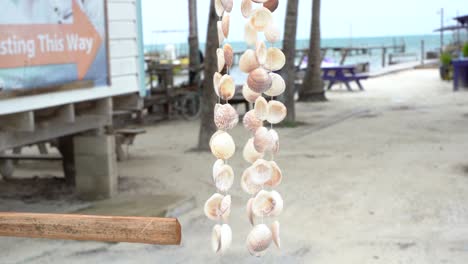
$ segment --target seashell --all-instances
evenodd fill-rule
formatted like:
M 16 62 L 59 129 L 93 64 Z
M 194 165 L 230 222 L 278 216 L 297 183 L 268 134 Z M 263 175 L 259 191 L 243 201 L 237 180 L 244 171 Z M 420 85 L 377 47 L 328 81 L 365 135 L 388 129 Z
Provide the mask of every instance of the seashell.
M 267 48 L 264 42 L 265 41 L 258 41 L 256 45 L 256 55 L 257 59 L 260 64 L 260 65 L 264 65 L 266 63 L 267 55 Z
M 253 2 L 258 3 L 264 3 L 268 1 L 269 0 L 252 0 Z
M 258 97 L 262 96 L 261 95 L 260 93 L 257 93 L 251 90 L 249 86 L 246 84 L 245 83 L 242 89 L 242 93 L 244 98 L 250 103 L 254 103 Z
M 270 89 L 265 92 L 265 94 L 269 96 L 274 97 L 281 95 L 285 90 L 286 89 L 286 85 L 285 81 L 282 77 L 281 75 L 274 73 L 270 73 L 270 75 L 272 79 L 272 84 Z
M 239 67 L 241 71 L 245 73 L 249 73 L 254 70 L 261 66 L 260 65 L 258 62 L 255 51 L 248 49 L 241 55 L 239 62 Z
M 231 12 L 233 8 L 233 0 L 221 0 L 221 3 L 223 7 L 226 12 Z
M 223 254 L 230 248 L 232 241 L 232 230 L 229 225 L 225 224 L 224 223 L 221 227 L 220 234 L 221 234 L 220 239 L 220 248 L 219 253 Z
M 226 132 L 222 131 L 218 131 L 216 132 L 215 132 L 210 141 L 210 145 L 211 151 L 216 158 L 226 160 L 232 157 L 235 151 L 235 144 L 233 138 Z
M 276 248 L 281 248 L 280 237 L 280 225 L 279 221 L 274 221 L 271 225 L 272 239 L 275 244 L 278 247 Z
M 272 23 L 273 20 L 271 11 L 264 7 L 261 7 L 255 10 L 250 18 L 250 23 L 253 29 L 254 29 L 258 32 L 263 32 L 268 25 Z
M 220 209 L 219 209 L 221 213 L 222 214 L 226 213 L 229 209 L 230 211 L 231 203 L 231 197 L 230 195 L 226 195 L 221 201 L 220 205 Z
M 215 106 L 214 117 L 214 122 L 218 129 L 223 130 L 228 130 L 233 128 L 238 124 L 239 118 L 237 111 L 229 104 L 220 105 L 222 104 L 216 104 Z
M 268 150 L 270 151 L 274 154 L 277 154 L 279 150 L 279 136 L 275 129 L 270 129 L 268 132 L 270 135 L 273 141 L 272 142 L 271 148 Z
M 244 116 L 243 120 L 243 124 L 245 128 L 253 133 L 255 133 L 257 129 L 263 126 L 263 121 L 256 116 L 256 114 L 255 110 L 249 110 Z
M 222 17 L 223 13 L 224 13 L 225 9 L 222 3 L 222 0 L 215 0 L 215 10 L 218 17 Z
M 267 27 L 264 31 L 265 38 L 266 38 L 268 42 L 273 43 L 279 42 L 281 38 L 281 34 L 279 29 L 277 25 L 273 23 L 267 26 Z
M 272 176 L 270 180 L 265 183 L 265 185 L 273 188 L 278 186 L 281 183 L 282 179 L 282 172 L 281 170 L 275 161 L 270 161 L 270 165 L 272 169 Z
M 264 153 L 271 150 L 274 143 L 274 140 L 271 133 L 269 133 L 268 129 L 264 127 L 261 127 L 256 130 L 254 137 L 254 146 L 257 151 L 261 153 Z
M 241 12 L 244 17 L 245 18 L 249 18 L 251 15 L 253 11 L 252 8 L 252 1 L 250 0 L 242 0 L 241 7 Z
M 219 191 L 224 192 L 228 191 L 232 186 L 234 181 L 234 172 L 231 166 L 227 165 L 228 164 L 223 164 L 221 167 L 217 168 L 213 175 L 215 184 L 216 186 Z
M 222 77 L 222 74 L 218 73 L 220 72 L 215 72 L 213 78 L 213 86 L 216 94 L 219 98 L 219 91 L 220 81 Z
M 261 68 L 258 68 L 252 71 L 251 71 L 248 77 L 247 83 L 250 88 L 255 92 L 260 93 L 262 93 L 266 91 L 271 88 L 272 83 L 272 79 L 271 77 L 265 69 Z
M 284 120 L 287 114 L 287 109 L 286 107 L 282 102 L 274 100 L 272 100 L 268 102 L 268 110 L 267 121 L 271 124 L 277 124 Z
M 222 21 L 218 21 L 217 24 L 218 43 L 220 46 L 224 42 L 225 38 L 223 30 L 223 26 Z
M 218 159 L 213 165 L 213 181 L 217 181 L 216 180 L 218 173 L 219 169 L 225 164 L 223 160 L 222 159 Z
M 235 92 L 236 86 L 233 78 L 229 75 L 225 75 L 220 79 L 219 90 L 219 97 L 224 100 L 229 100 L 233 98 L 235 94 Z
M 264 121 L 267 119 L 269 110 L 268 103 L 265 98 L 260 96 L 260 97 L 257 98 L 255 102 L 254 109 L 256 117 L 261 120 Z
M 269 48 L 267 52 L 267 60 L 265 64 L 265 68 L 271 71 L 277 71 L 283 68 L 285 64 L 286 60 L 284 53 L 279 49 L 274 47 L 273 48 Z
M 269 162 L 265 160 L 261 159 L 259 159 L 254 162 L 254 164 L 248 169 L 252 171 L 250 171 L 250 181 L 254 184 L 259 185 L 263 185 L 272 178 L 273 170 Z
M 254 198 L 250 198 L 247 203 L 246 208 L 247 214 L 249 221 L 253 227 L 254 224 L 254 215 L 252 211 L 252 206 Z
M 221 210 L 221 205 L 225 197 L 218 193 L 214 193 L 205 203 L 204 208 L 204 212 L 207 217 L 212 220 L 216 221 L 220 219 L 220 217 L 225 217 L 225 215 L 229 215 L 230 213 L 230 208 L 226 208 L 227 206 L 227 199 L 224 205 L 226 207 Z
M 259 224 L 254 227 L 249 234 L 247 238 L 246 245 L 247 243 L 247 248 L 251 255 L 258 257 L 264 255 L 266 250 L 267 250 L 270 245 L 272 241 L 272 233 L 268 227 L 264 224 Z
M 213 227 L 212 232 L 211 243 L 213 252 L 218 253 L 221 248 L 221 225 L 217 224 Z
M 252 210 L 255 215 L 259 217 L 277 216 L 282 212 L 283 208 L 283 200 L 280 194 L 274 190 L 270 192 L 263 190 L 257 193 L 252 204 Z
M 218 72 L 221 72 L 224 68 L 225 65 L 224 50 L 220 48 L 218 48 L 216 52 L 217 56 L 217 68 Z
M 234 54 L 232 46 L 229 44 L 225 44 L 223 47 L 224 53 L 224 57 L 226 66 L 229 68 L 231 68 L 233 64 L 234 58 Z
M 256 31 L 249 22 L 247 22 L 244 29 L 244 38 L 247 44 L 248 45 L 253 46 L 256 44 L 258 36 Z
M 222 29 L 224 37 L 227 39 L 229 35 L 230 23 L 230 17 L 229 13 L 225 13 L 223 16 L 222 21 Z
M 244 170 L 244 171 L 241 178 L 241 188 L 247 193 L 253 195 L 257 193 L 261 190 L 262 190 L 262 186 L 261 185 L 257 185 L 251 182 L 251 171 L 249 167 L 248 169 Z
M 266 8 L 272 12 L 273 12 L 277 9 L 279 4 L 279 0 L 269 0 L 265 2 L 264 1 L 263 6 Z
M 243 152 L 243 156 L 246 161 L 250 163 L 253 163 L 259 159 L 263 158 L 264 154 L 257 151 L 256 150 L 254 146 L 254 138 L 250 138 L 244 147 Z

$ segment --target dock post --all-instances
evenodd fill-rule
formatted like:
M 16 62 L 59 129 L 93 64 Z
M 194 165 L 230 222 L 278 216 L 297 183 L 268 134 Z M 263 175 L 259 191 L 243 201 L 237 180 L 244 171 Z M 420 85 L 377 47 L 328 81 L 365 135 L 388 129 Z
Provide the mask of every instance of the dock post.
M 424 65 L 425 57 L 425 41 L 423 40 L 421 40 L 421 65 Z
M 386 60 L 387 48 L 385 47 L 383 47 L 382 52 L 382 67 L 384 68 L 386 65 Z

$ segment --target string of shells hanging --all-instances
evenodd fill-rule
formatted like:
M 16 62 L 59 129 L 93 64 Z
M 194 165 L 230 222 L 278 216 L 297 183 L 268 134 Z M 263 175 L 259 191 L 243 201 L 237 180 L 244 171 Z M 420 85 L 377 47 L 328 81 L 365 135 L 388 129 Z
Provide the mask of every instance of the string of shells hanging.
M 209 144 L 212 153 L 217 159 L 213 166 L 213 182 L 217 189 L 217 193 L 213 194 L 206 202 L 204 206 L 205 215 L 210 219 L 217 222 L 212 231 L 212 248 L 215 253 L 223 254 L 230 247 L 232 240 L 232 232 L 231 227 L 227 224 L 231 209 L 231 196 L 227 193 L 234 183 L 234 169 L 228 164 L 228 160 L 235 154 L 235 143 L 228 131 L 234 128 L 238 123 L 239 119 L 237 111 L 229 104 L 229 100 L 232 99 L 235 93 L 235 83 L 233 78 L 228 74 L 233 63 L 233 50 L 231 45 L 225 42 L 229 35 L 230 19 L 230 13 L 233 8 L 233 0 L 214 0 L 216 12 L 219 18 L 217 25 L 217 30 L 219 43 L 219 47 L 216 52 L 217 58 L 217 70 L 213 77 L 214 90 L 219 99 L 214 110 L 214 122 L 218 130 L 211 137 Z

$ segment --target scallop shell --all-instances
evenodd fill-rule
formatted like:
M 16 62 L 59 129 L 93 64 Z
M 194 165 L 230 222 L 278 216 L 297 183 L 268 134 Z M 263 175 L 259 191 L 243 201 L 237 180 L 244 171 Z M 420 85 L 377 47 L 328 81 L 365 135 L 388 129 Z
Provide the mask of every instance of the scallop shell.
M 265 98 L 260 96 L 260 97 L 257 98 L 255 102 L 254 109 L 256 117 L 261 120 L 264 121 L 267 119 L 268 115 L 269 108 L 268 107 L 268 103 Z
M 244 84 L 243 89 L 242 87 L 242 92 L 243 96 L 249 103 L 253 103 L 255 102 L 257 98 L 261 96 L 261 94 L 255 92 L 250 89 L 247 84 Z
M 215 106 L 214 117 L 214 122 L 218 129 L 223 130 L 228 130 L 233 128 L 237 125 L 239 120 L 239 116 L 236 110 L 229 104 L 220 105 L 222 104 L 216 104 Z
M 272 100 L 268 102 L 268 110 L 267 121 L 272 124 L 277 124 L 284 120 L 287 114 L 287 109 L 285 105 L 282 102 L 274 100 Z
M 257 151 L 261 153 L 264 153 L 271 150 L 274 143 L 274 138 L 273 140 L 272 134 L 269 133 L 268 129 L 264 127 L 261 127 L 256 130 L 254 137 L 254 146 Z
M 212 137 L 210 141 L 210 145 L 211 151 L 216 158 L 226 160 L 232 157 L 235 152 L 235 144 L 233 139 L 227 132 L 221 131 L 217 131 Z
M 263 126 L 263 121 L 256 116 L 256 114 L 255 110 L 249 110 L 244 116 L 243 120 L 243 124 L 245 128 L 253 133 L 255 133 L 257 129 Z
M 257 59 L 256 54 L 254 50 L 248 49 L 241 55 L 239 62 L 239 67 L 241 71 L 245 73 L 249 73 L 254 70 L 261 66 L 260 65 Z
M 251 172 L 250 168 L 247 168 L 243 173 L 241 179 L 241 188 L 247 193 L 253 195 L 257 193 L 261 190 L 262 190 L 262 186 L 261 185 L 257 185 L 251 182 Z
M 222 17 L 223 14 L 225 10 L 223 4 L 222 5 L 222 0 L 215 0 L 215 10 L 218 17 Z
M 266 8 L 272 12 L 273 12 L 277 9 L 279 4 L 279 0 L 269 0 L 265 2 L 264 1 L 263 6 Z
M 235 94 L 235 90 L 236 86 L 233 78 L 229 75 L 224 75 L 220 80 L 219 88 L 219 92 L 218 93 L 220 98 L 224 100 L 229 100 L 233 98 Z
M 217 71 L 220 72 L 223 70 L 225 65 L 224 50 L 220 48 L 218 48 L 216 52 L 217 56 Z
M 250 88 L 255 92 L 260 93 L 262 93 L 266 91 L 271 88 L 272 83 L 272 79 L 271 77 L 265 69 L 261 68 L 258 68 L 252 71 L 251 71 L 248 77 L 247 83 Z
M 244 37 L 247 44 L 248 45 L 253 46 L 256 44 L 258 37 L 257 32 L 252 26 L 249 22 L 247 22 L 244 29 Z
M 232 46 L 229 44 L 225 44 L 223 47 L 225 63 L 227 67 L 231 68 L 233 64 L 234 58 L 234 54 Z
M 214 181 L 216 186 L 219 191 L 224 192 L 228 191 L 232 186 L 234 181 L 234 172 L 231 166 L 227 165 L 228 164 L 223 164 L 222 166 L 217 169 L 213 176 L 214 176 Z
M 265 29 L 264 33 L 265 37 L 266 38 L 268 42 L 273 43 L 279 42 L 281 38 L 281 34 L 279 29 L 277 25 L 273 23 L 272 23 Z
M 262 256 L 268 248 L 272 242 L 272 233 L 268 227 L 264 224 L 259 224 L 254 227 L 249 234 L 247 238 L 246 245 L 247 243 L 247 248 L 251 255 L 258 257 Z
M 265 41 L 258 41 L 256 45 L 256 55 L 257 59 L 260 64 L 260 65 L 264 65 L 266 63 L 267 55 L 267 48 L 264 42 Z
M 270 149 L 268 150 L 270 151 L 274 154 L 277 154 L 279 151 L 279 136 L 275 129 L 270 129 L 268 132 L 270 135 L 273 141 L 273 142 Z
M 272 23 L 273 19 L 271 11 L 264 7 L 259 7 L 261 8 L 256 9 L 250 18 L 250 23 L 252 27 L 253 28 L 258 32 L 263 32 L 268 25 Z
M 272 169 L 272 176 L 270 180 L 265 183 L 265 185 L 270 187 L 272 188 L 276 187 L 281 183 L 282 179 L 282 172 L 281 170 L 275 161 L 270 161 L 270 165 Z
M 229 215 L 230 213 L 230 203 L 228 208 L 227 203 L 227 199 L 222 195 L 218 193 L 214 193 L 205 203 L 204 208 L 204 212 L 207 217 L 212 220 L 216 221 Z M 221 206 L 223 203 L 223 198 L 225 201 L 223 210 L 221 210 Z
M 252 1 L 250 0 L 242 0 L 241 7 L 241 12 L 244 17 L 245 18 L 249 18 L 251 15 L 253 11 L 252 8 Z
M 227 39 L 229 35 L 230 23 L 230 17 L 229 13 L 225 13 L 223 16 L 222 21 L 222 29 L 224 37 Z
M 218 159 L 213 165 L 213 181 L 217 181 L 216 180 L 218 173 L 219 169 L 225 164 L 223 160 L 222 159 Z
M 271 225 L 272 237 L 273 242 L 274 242 L 278 249 L 281 248 L 280 233 L 280 223 L 278 221 L 274 221 Z
M 280 70 L 284 67 L 286 60 L 284 53 L 279 49 L 274 47 L 273 48 L 269 48 L 267 52 L 267 60 L 265 64 L 265 68 L 272 71 L 276 71 Z
M 253 163 L 259 159 L 263 158 L 264 154 L 257 151 L 256 150 L 254 146 L 254 138 L 250 138 L 244 147 L 243 152 L 243 156 L 246 161 L 250 163 Z
M 216 94 L 219 98 L 219 89 L 220 83 L 222 76 L 223 75 L 218 72 L 215 72 L 213 78 L 213 86 Z
M 232 203 L 231 196 L 229 195 L 225 195 L 221 201 L 220 206 L 220 210 L 221 214 L 227 213 L 229 209 L 230 211 L 231 205 L 231 201 Z
M 220 46 L 224 42 L 225 38 L 223 30 L 223 25 L 222 21 L 218 21 L 217 24 L 218 43 Z
M 286 88 L 286 84 L 284 79 L 283 79 L 281 75 L 274 73 L 270 73 L 270 75 L 272 79 L 272 84 L 270 89 L 265 92 L 266 95 L 273 97 L 279 96 L 279 95 L 283 94 Z
M 247 215 L 250 223 L 251 223 L 252 227 L 254 224 L 254 219 L 255 217 L 252 211 L 252 205 L 254 198 L 250 198 L 247 203 L 246 208 Z
M 265 160 L 261 159 L 257 159 L 249 169 L 250 171 L 251 169 L 250 179 L 253 184 L 259 185 L 263 185 L 272 178 L 273 170 L 269 162 Z
M 259 217 L 277 216 L 282 212 L 283 208 L 283 200 L 280 194 L 274 190 L 270 192 L 263 190 L 257 193 L 252 204 L 252 210 L 255 215 Z
M 219 253 L 223 254 L 230 248 L 232 241 L 232 230 L 229 225 L 225 224 L 224 224 L 221 226 L 220 247 Z
M 223 7 L 226 10 L 224 11 L 231 12 L 233 8 L 233 0 L 221 0 L 221 3 Z
M 218 253 L 221 248 L 221 225 L 217 224 L 213 227 L 212 232 L 212 238 L 211 243 L 213 252 Z

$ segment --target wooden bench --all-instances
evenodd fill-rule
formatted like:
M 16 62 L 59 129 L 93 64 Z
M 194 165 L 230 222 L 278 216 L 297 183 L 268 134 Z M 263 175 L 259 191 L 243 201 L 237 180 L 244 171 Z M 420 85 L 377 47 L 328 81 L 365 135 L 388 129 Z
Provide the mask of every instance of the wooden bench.
M 124 152 L 122 145 L 127 145 L 127 148 L 129 145 L 133 145 L 135 139 L 137 135 L 143 134 L 147 131 L 143 129 L 129 128 L 131 129 L 120 129 L 115 131 L 116 147 L 117 161 L 121 161 L 127 158 L 128 154 L 128 148 L 126 154 L 125 151 Z

